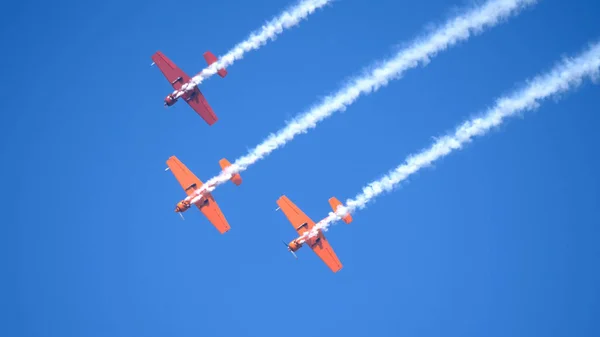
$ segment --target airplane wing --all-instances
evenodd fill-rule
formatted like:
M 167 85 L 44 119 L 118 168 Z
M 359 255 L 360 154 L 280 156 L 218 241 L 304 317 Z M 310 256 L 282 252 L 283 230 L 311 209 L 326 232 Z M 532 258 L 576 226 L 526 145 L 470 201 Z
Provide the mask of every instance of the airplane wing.
M 314 221 L 301 211 L 290 199 L 285 196 L 281 196 L 277 201 L 277 203 L 280 208 L 286 216 L 299 235 L 301 235 L 310 230 L 314 225 Z
M 175 90 L 180 90 L 183 85 L 192 79 L 168 58 L 161 52 L 157 51 L 152 57 L 153 62 L 157 65 L 163 74 Z M 195 112 L 203 118 L 207 124 L 212 125 L 218 120 L 218 118 L 197 86 L 191 91 L 193 92 L 181 98 L 186 98 L 191 97 L 191 100 L 185 100 Z M 175 81 L 180 77 L 181 77 L 181 81 Z
M 207 101 L 197 86 L 196 86 L 192 92 L 191 99 L 185 99 L 186 102 L 198 115 L 204 119 L 207 124 L 212 125 L 217 122 L 218 119 L 212 108 Z
M 188 195 L 192 194 L 196 189 L 200 188 L 203 184 L 177 157 L 173 156 L 167 160 L 167 164 L 186 193 Z M 222 234 L 228 231 L 230 227 L 225 217 L 211 193 L 207 194 L 207 199 L 206 203 L 201 205 L 197 203 L 196 205 L 199 209 L 217 229 Z
M 176 156 L 171 156 L 167 161 L 167 165 L 185 191 L 187 195 L 192 194 L 195 190 L 199 188 L 203 185 L 202 181 L 195 176 Z
M 311 230 L 315 225 L 314 221 L 301 211 L 290 199 L 285 196 L 282 196 L 277 200 L 277 204 L 284 213 L 299 235 L 302 235 L 306 232 Z M 315 237 L 307 240 L 306 244 L 313 249 L 313 250 L 334 273 L 342 269 L 342 265 L 339 259 L 325 237 L 322 231 L 319 231 L 319 234 Z
M 207 201 L 204 205 L 196 204 L 198 208 L 208 219 L 218 231 L 223 234 L 231 229 L 223 213 L 211 194 L 207 195 Z
M 320 231 L 319 235 L 315 238 L 309 242 L 307 242 L 313 250 L 325 263 L 334 273 L 342 269 L 342 264 L 330 244 L 329 244 L 322 231 Z

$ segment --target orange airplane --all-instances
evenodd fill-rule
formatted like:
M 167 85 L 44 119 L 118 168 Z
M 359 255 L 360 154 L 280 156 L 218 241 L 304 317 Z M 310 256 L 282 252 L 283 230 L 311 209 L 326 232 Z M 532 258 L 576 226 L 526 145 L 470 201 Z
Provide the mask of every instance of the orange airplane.
M 197 206 L 198 208 L 218 230 L 222 234 L 228 231 L 230 227 L 224 215 L 212 195 L 209 191 L 199 191 L 203 184 L 177 157 L 173 156 L 166 161 L 168 166 L 167 170 L 171 170 L 180 184 L 187 194 L 186 198 L 176 204 L 175 212 L 180 214 L 183 218 L 182 212 L 186 211 L 193 205 Z M 230 179 L 235 185 L 239 186 L 242 182 L 241 176 L 237 173 Z M 223 171 L 226 167 L 231 166 L 231 162 L 224 158 L 218 161 Z
M 303 234 L 310 231 L 315 226 L 315 222 L 300 210 L 290 199 L 283 195 L 277 201 L 278 206 L 284 213 L 299 235 L 299 237 L 293 240 L 289 244 L 285 244 L 290 252 L 297 258 L 294 252 L 301 248 L 305 242 L 325 263 L 334 273 L 342 269 L 342 265 L 332 248 L 323 234 L 322 230 L 318 229 L 318 235 L 307 238 L 303 237 Z M 333 197 L 329 199 L 329 203 L 333 211 L 336 212 L 337 208 L 343 204 L 337 198 Z M 350 224 L 353 220 L 350 214 L 348 214 L 342 218 L 346 224 Z

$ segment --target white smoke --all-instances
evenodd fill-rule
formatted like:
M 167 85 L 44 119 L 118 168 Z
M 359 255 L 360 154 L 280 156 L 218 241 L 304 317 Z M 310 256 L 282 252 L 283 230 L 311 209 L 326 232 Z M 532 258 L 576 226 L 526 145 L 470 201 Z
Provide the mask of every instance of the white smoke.
M 388 84 L 390 80 L 400 77 L 404 71 L 429 62 L 430 58 L 451 46 L 468 39 L 472 34 L 497 25 L 501 20 L 517 13 L 522 9 L 537 2 L 537 0 L 490 0 L 484 4 L 450 20 L 424 38 L 417 39 L 407 48 L 401 51 L 393 58 L 388 60 L 370 71 L 365 75 L 357 78 L 336 93 L 325 98 L 325 100 L 291 122 L 285 128 L 270 136 L 246 155 L 238 159 L 229 167 L 217 176 L 212 178 L 203 186 L 204 190 L 212 191 L 216 186 L 228 181 L 234 174 L 242 171 L 293 139 L 298 134 L 305 133 L 310 129 L 316 127 L 317 123 L 331 115 L 336 111 L 345 109 L 363 94 L 369 94 Z
M 515 115 L 520 112 L 537 108 L 542 100 L 565 92 L 578 86 L 585 77 L 597 78 L 600 74 L 600 43 L 596 43 L 583 53 L 574 58 L 566 59 L 549 72 L 535 78 L 523 89 L 516 92 L 509 96 L 498 99 L 495 105 L 480 117 L 469 120 L 460 125 L 453 133 L 443 136 L 428 148 L 419 153 L 409 156 L 405 162 L 390 172 L 382 178 L 370 183 L 355 198 L 346 200 L 345 207 L 339 207 L 336 213 L 331 212 L 327 218 L 317 224 L 304 238 L 315 236 L 319 230 L 327 230 L 330 224 L 347 214 L 366 207 L 367 203 L 386 191 L 391 191 L 411 175 L 435 161 L 444 157 L 455 150 L 461 149 L 463 145 L 471 141 L 473 137 L 484 135 L 493 128 L 499 125 L 507 118 Z
M 249 51 L 255 50 L 266 44 L 268 40 L 273 40 L 286 29 L 294 27 L 301 21 L 320 8 L 333 1 L 331 0 L 304 0 L 295 5 L 267 23 L 258 31 L 253 33 L 244 41 L 238 44 L 227 53 L 219 58 L 216 62 L 204 69 L 181 88 L 181 90 L 175 92 L 175 96 L 179 97 L 187 90 L 191 90 L 205 79 L 217 73 L 218 70 L 233 64 L 237 60 L 242 59 L 245 53 Z

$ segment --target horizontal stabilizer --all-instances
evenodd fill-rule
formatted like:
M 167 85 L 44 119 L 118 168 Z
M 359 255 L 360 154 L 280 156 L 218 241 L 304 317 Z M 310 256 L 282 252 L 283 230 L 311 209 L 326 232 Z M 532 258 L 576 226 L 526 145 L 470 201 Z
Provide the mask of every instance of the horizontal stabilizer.
M 242 183 L 242 179 L 239 173 L 235 173 L 230 179 L 234 184 L 238 186 Z M 232 165 L 231 164 L 227 159 L 224 158 L 219 161 L 220 167 L 221 165 L 222 170 L 224 170 L 228 167 Z
M 210 51 L 206 51 L 203 55 L 206 61 L 209 66 L 216 62 L 217 61 L 217 57 L 211 52 Z M 226 69 L 224 68 L 220 68 L 222 69 L 218 69 L 217 73 L 218 73 L 220 77 L 225 78 L 225 77 L 228 73 Z
M 329 200 L 329 203 L 334 213 L 335 212 L 336 212 L 338 207 L 341 206 L 342 206 L 342 204 L 337 198 L 333 197 L 332 196 Z M 341 218 L 346 224 L 350 224 L 351 223 L 353 219 L 351 215 L 349 214 L 348 214 Z

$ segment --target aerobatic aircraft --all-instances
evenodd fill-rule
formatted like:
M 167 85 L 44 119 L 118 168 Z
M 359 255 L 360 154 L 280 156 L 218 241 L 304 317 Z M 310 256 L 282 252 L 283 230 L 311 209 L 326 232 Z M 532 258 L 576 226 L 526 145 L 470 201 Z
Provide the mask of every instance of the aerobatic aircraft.
M 163 74 L 170 83 L 175 91 L 167 96 L 164 101 L 164 106 L 167 107 L 171 106 L 177 102 L 179 98 L 183 98 L 186 103 L 199 115 L 204 119 L 207 124 L 213 125 L 218 119 L 213 110 L 199 89 L 197 85 L 193 84 L 193 90 L 191 87 L 182 91 L 182 87 L 190 82 L 191 78 L 161 52 L 157 51 L 152 57 L 153 62 L 157 65 Z M 203 56 L 209 66 L 217 61 L 217 57 L 208 50 Z M 216 72 L 223 78 L 227 75 L 227 71 L 224 67 Z
M 203 184 L 177 157 L 173 156 L 167 160 L 168 170 L 170 169 L 188 196 L 176 204 L 175 212 L 180 214 L 183 217 L 182 213 L 189 209 L 193 204 L 197 207 L 217 229 L 222 234 L 228 231 L 230 227 L 225 217 L 211 193 L 208 191 L 199 191 Z M 242 182 L 241 176 L 236 172 L 230 179 L 235 185 L 239 186 Z M 232 165 L 227 159 L 224 158 L 219 161 L 222 170 Z
M 325 237 L 322 230 L 318 229 L 318 234 L 312 237 L 303 237 L 303 234 L 312 230 L 316 223 L 300 210 L 290 199 L 283 195 L 276 201 L 279 207 L 299 234 L 299 237 L 293 240 L 288 244 L 284 243 L 292 254 L 297 258 L 294 252 L 301 248 L 305 244 L 309 246 L 323 261 L 334 273 L 342 269 L 342 265 L 331 246 Z M 336 212 L 337 208 L 343 204 L 337 198 L 333 197 L 329 199 L 329 203 L 333 211 Z M 353 220 L 350 214 L 346 214 L 342 219 L 346 224 L 350 224 Z

